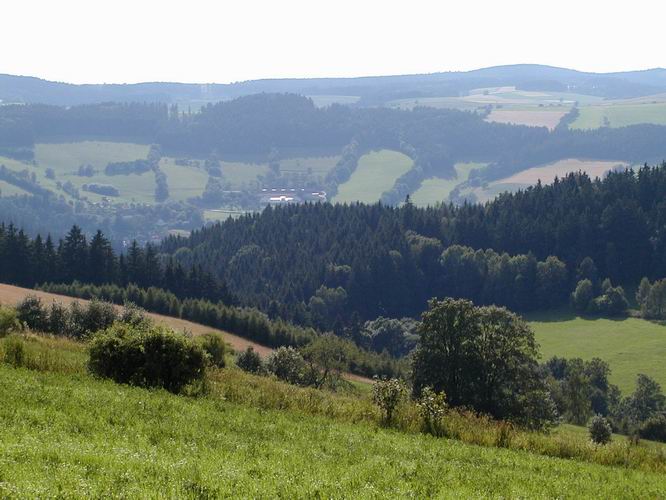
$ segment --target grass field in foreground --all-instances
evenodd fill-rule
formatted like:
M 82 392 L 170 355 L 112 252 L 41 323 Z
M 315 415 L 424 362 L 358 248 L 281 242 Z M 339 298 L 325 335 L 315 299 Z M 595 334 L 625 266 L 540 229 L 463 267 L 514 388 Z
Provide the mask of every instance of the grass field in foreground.
M 610 127 L 620 127 L 643 123 L 648 123 L 660 125 L 666 125 L 666 102 L 656 102 L 654 103 L 630 104 L 615 104 L 581 107 L 579 116 L 570 128 L 579 129 L 595 129 L 603 126 L 606 118 Z
M 488 164 L 482 163 L 471 163 L 458 163 L 455 165 L 456 177 L 447 179 L 439 178 L 431 178 L 424 180 L 418 190 L 414 192 L 411 198 L 413 203 L 418 206 L 436 205 L 435 204 L 447 201 L 450 193 L 460 183 L 466 181 L 472 169 L 482 168 Z
M 259 410 L 209 398 L 194 399 L 97 381 L 85 375 L 47 374 L 0 365 L 0 391 L 6 404 L 0 405 L 0 496 L 30 497 L 65 496 L 187 497 L 196 498 L 225 496 L 246 497 L 461 497 L 543 497 L 657 497 L 666 490 L 666 475 L 551 458 L 501 449 L 477 447 L 453 441 L 378 429 L 364 424 L 349 424 L 285 411 Z
M 348 181 L 339 186 L 337 195 L 333 201 L 339 203 L 349 203 L 358 201 L 368 203 L 373 203 L 378 201 L 383 193 L 391 189 L 397 179 L 408 171 L 413 165 L 412 159 L 401 153 L 389 150 L 381 150 L 372 152 L 361 157 L 355 170 Z
M 666 326 L 635 318 L 618 319 L 584 318 L 552 313 L 529 316 L 530 324 L 535 332 L 536 338 L 541 347 L 542 359 L 546 360 L 554 355 L 568 358 L 577 357 L 588 359 L 598 357 L 608 362 L 611 369 L 610 381 L 618 385 L 625 395 L 634 390 L 637 373 L 643 373 L 653 378 L 666 388 Z

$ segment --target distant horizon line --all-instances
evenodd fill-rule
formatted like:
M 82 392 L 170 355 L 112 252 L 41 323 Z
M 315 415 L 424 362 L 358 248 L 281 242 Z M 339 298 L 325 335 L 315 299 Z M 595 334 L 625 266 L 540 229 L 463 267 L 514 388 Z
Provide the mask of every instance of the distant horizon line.
M 530 66 L 563 70 L 584 74 L 597 75 L 620 75 L 628 73 L 637 73 L 653 71 L 666 71 L 666 67 L 657 66 L 648 68 L 617 71 L 589 71 L 574 69 L 570 67 L 536 63 L 513 63 L 478 67 L 470 70 L 444 70 L 428 72 L 375 74 L 348 76 L 294 76 L 253 78 L 241 80 L 234 80 L 227 82 L 207 81 L 149 80 L 130 82 L 86 82 L 82 83 L 53 79 L 46 77 L 24 74 L 0 72 L 0 76 L 35 79 L 50 83 L 75 86 L 128 85 L 172 84 L 193 85 L 218 85 L 230 86 L 253 82 L 301 80 L 354 80 L 378 78 L 405 77 L 471 73 L 479 71 L 502 68 L 518 67 L 522 66 L 526 67 Z

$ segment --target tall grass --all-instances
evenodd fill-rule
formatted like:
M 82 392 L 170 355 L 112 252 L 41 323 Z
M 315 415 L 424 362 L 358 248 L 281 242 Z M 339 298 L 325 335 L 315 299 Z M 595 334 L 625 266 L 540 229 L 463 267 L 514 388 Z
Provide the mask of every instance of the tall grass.
M 361 422 L 355 423 L 315 416 L 304 417 L 297 412 L 254 408 L 225 401 L 216 396 L 193 398 L 173 395 L 161 390 L 144 390 L 86 377 L 12 368 L 0 363 L 0 394 L 12 404 L 0 404 L 0 497 L 33 498 L 387 498 L 429 497 L 498 498 L 591 497 L 658 498 L 666 489 L 666 475 L 551 458 L 509 450 L 472 446 L 456 441 L 383 429 Z
M 585 434 L 529 432 L 472 412 L 448 409 L 439 423 L 437 437 L 490 448 L 506 448 L 545 456 L 666 473 L 666 447 L 643 443 L 637 446 L 625 439 L 616 439 L 607 445 L 594 445 Z M 350 387 L 344 392 L 336 393 L 286 384 L 274 378 L 252 375 L 232 366 L 224 369 L 210 369 L 208 373 L 207 399 L 232 403 L 265 411 L 278 410 L 310 417 L 324 417 L 332 421 L 367 425 L 378 430 L 383 427 L 381 414 L 366 392 Z M 6 363 L 44 372 L 55 372 L 67 374 L 85 374 L 87 355 L 84 344 L 67 339 L 31 334 L 10 336 L 0 340 L 0 360 Z M 397 408 L 391 427 L 405 434 L 421 434 L 428 428 L 416 403 L 406 398 Z M 19 343 L 24 351 L 21 363 L 13 363 L 11 352 Z

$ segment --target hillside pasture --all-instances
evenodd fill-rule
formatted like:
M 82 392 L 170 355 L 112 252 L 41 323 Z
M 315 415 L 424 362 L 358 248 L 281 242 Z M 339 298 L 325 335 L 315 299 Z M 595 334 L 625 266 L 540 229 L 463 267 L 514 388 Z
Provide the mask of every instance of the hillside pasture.
M 57 183 L 58 179 L 50 179 L 46 177 L 46 169 L 34 164 L 0 156 L 0 164 L 15 172 L 21 172 L 27 170 L 31 173 L 36 173 L 36 179 L 40 186 L 54 192 L 58 196 L 63 196 L 68 200 L 72 199 L 69 194 L 58 188 Z M 7 187 L 2 189 L 2 196 L 10 196 L 16 194 L 31 194 L 22 189 L 9 183 L 3 181 L 3 185 Z
M 193 398 L 125 386 L 87 376 L 33 371 L 0 364 L 0 391 L 10 404 L 0 405 L 0 454 L 3 458 L 0 497 L 108 497 L 151 498 L 286 497 L 290 498 L 333 497 L 526 497 L 598 497 L 657 498 L 666 486 L 664 474 L 548 457 L 526 452 L 465 444 L 458 441 L 392 431 L 361 422 L 353 423 L 303 413 L 237 404 L 218 397 Z M 311 392 L 314 403 L 322 397 Z
M 572 172 L 586 172 L 591 178 L 602 177 L 609 171 L 629 167 L 627 163 L 620 161 L 590 160 L 579 159 L 566 159 L 548 164 L 534 167 L 524 170 L 512 175 L 489 183 L 484 186 L 464 189 L 463 194 L 473 195 L 476 201 L 481 202 L 489 201 L 504 192 L 513 192 L 534 185 L 539 181 L 543 184 L 551 184 L 556 177 L 561 178 Z
M 608 362 L 612 372 L 609 381 L 618 385 L 625 395 L 634 390 L 637 374 L 643 373 L 653 378 L 666 388 L 666 326 L 637 318 L 611 319 L 568 316 L 563 313 L 544 313 L 528 316 L 541 350 L 543 361 L 555 356 L 571 358 L 579 357 L 587 360 L 598 357 Z
M 629 166 L 625 163 L 620 161 L 601 161 L 574 159 L 565 159 L 549 164 L 524 170 L 504 179 L 497 181 L 498 184 L 522 184 L 529 185 L 536 184 L 540 179 L 543 184 L 549 184 L 553 182 L 556 177 L 563 178 L 567 173 L 580 171 L 587 173 L 591 178 L 602 177 L 609 171 Z
M 398 99 L 388 102 L 386 106 L 404 109 L 410 109 L 421 106 L 439 108 L 448 108 L 464 110 L 479 110 L 491 106 L 499 110 L 510 111 L 523 111 L 532 108 L 537 112 L 545 112 L 550 111 L 551 107 L 556 111 L 562 111 L 562 108 L 569 108 L 576 103 L 583 105 L 600 103 L 604 100 L 599 97 L 568 92 L 540 91 L 528 91 L 517 89 L 513 85 L 503 87 L 496 87 L 473 89 L 467 95 L 459 96 L 419 97 Z M 555 117 L 548 117 L 552 121 Z
M 457 176 L 448 179 L 438 178 L 435 177 L 424 180 L 418 190 L 413 193 L 411 197 L 412 202 L 418 206 L 431 206 L 442 202 L 446 202 L 452 190 L 459 184 L 467 180 L 469 174 L 472 170 L 485 167 L 488 164 L 468 162 L 470 163 L 457 163 L 454 167 Z
M 281 172 L 286 173 L 306 173 L 310 172 L 316 176 L 325 176 L 329 171 L 333 169 L 339 160 L 341 156 L 326 156 L 324 157 L 300 157 L 284 159 L 280 160 L 280 164 Z
M 357 103 L 360 99 L 360 96 L 346 95 L 307 95 L 313 102 L 315 106 L 320 107 L 325 107 L 330 106 L 334 104 L 349 105 Z
M 645 102 L 636 104 L 630 103 L 620 103 L 590 106 L 585 106 L 580 108 L 578 118 L 571 124 L 571 128 L 576 129 L 593 129 L 605 126 L 615 127 L 614 128 L 644 123 L 659 125 L 666 125 L 666 101 L 655 101 Z
M 203 192 L 208 179 L 208 175 L 203 169 L 196 166 L 184 166 L 175 164 L 175 159 L 163 157 L 160 161 L 160 169 L 167 177 L 167 183 L 169 190 L 169 200 L 176 201 L 184 201 L 192 197 L 200 196 Z
M 361 157 L 355 170 L 348 181 L 339 186 L 338 192 L 333 201 L 337 203 L 351 203 L 356 202 L 373 203 L 378 201 L 383 193 L 391 189 L 397 179 L 411 169 L 413 165 L 413 160 L 402 153 L 390 150 L 380 150 L 371 152 Z
M 558 125 L 562 117 L 568 113 L 571 108 L 563 107 L 542 108 L 534 107 L 536 108 L 515 109 L 494 108 L 486 118 L 486 121 L 500 123 L 538 127 L 545 127 L 552 131 Z
M 76 171 L 80 165 L 90 165 L 99 170 L 103 170 L 108 163 L 132 161 L 146 158 L 151 147 L 146 145 L 130 143 L 99 141 L 83 141 L 72 143 L 58 143 L 36 144 L 34 149 L 35 160 L 40 167 L 45 168 L 49 167 L 54 169 L 57 175 L 62 173 Z

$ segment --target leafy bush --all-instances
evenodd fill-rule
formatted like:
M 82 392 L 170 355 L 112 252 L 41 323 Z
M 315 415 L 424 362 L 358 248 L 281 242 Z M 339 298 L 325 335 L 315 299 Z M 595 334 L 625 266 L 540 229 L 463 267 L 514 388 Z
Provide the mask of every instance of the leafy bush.
M 1 338 L 13 332 L 20 330 L 20 323 L 18 319 L 17 314 L 15 309 L 3 306 L 0 306 L 0 338 Z
M 423 431 L 431 434 L 435 436 L 443 436 L 444 432 L 443 419 L 446 413 L 447 408 L 446 401 L 446 397 L 443 392 L 437 393 L 430 387 L 425 387 L 422 391 L 419 399 L 417 403 L 423 422 Z
M 658 414 L 649 418 L 642 423 L 638 431 L 641 438 L 655 441 L 666 442 L 666 415 L 662 414 Z
M 56 335 L 63 336 L 67 335 L 69 324 L 69 315 L 67 309 L 61 304 L 57 302 L 53 302 L 48 315 L 48 326 L 47 331 Z
M 592 282 L 588 279 L 580 280 L 571 296 L 571 302 L 574 309 L 579 312 L 586 312 L 594 298 L 594 290 Z
M 76 302 L 70 304 L 68 330 L 69 335 L 78 338 L 84 338 L 91 334 L 109 327 L 117 320 L 118 315 L 113 305 L 109 303 L 100 301 L 94 299 L 86 306 L 82 306 Z
M 601 444 L 606 444 L 611 441 L 612 429 L 610 424 L 607 419 L 597 414 L 592 420 L 588 428 L 590 437 L 594 443 Z
M 29 295 L 16 305 L 16 310 L 18 319 L 21 323 L 26 325 L 30 329 L 36 331 L 43 331 L 47 328 L 48 324 L 47 320 L 48 318 L 46 311 L 42 305 L 41 299 L 34 295 Z
M 133 326 L 119 322 L 93 336 L 89 349 L 90 354 L 89 369 L 95 375 L 110 378 L 117 382 L 147 387 L 162 387 L 171 392 L 177 393 L 190 383 L 204 379 L 206 356 L 202 348 L 193 341 L 182 334 L 178 334 L 164 327 L 146 324 Z
M 221 335 L 216 333 L 210 332 L 199 337 L 199 341 L 201 346 L 208 356 L 208 361 L 214 366 L 220 368 L 225 367 L 226 362 L 225 358 L 226 350 L 226 345 Z
M 406 393 L 406 389 L 403 382 L 397 379 L 382 379 L 376 378 L 373 387 L 373 401 L 380 409 L 382 413 L 382 419 L 384 424 L 388 425 L 392 423 L 395 410 L 400 403 L 405 397 Z
M 250 345 L 246 350 L 239 354 L 236 359 L 236 365 L 241 369 L 245 371 L 250 373 L 259 374 L 263 372 L 264 368 L 262 360 L 259 354 L 255 351 Z
M 301 385 L 306 385 L 308 366 L 302 355 L 295 349 L 291 347 L 280 347 L 270 354 L 266 361 L 266 366 L 267 370 L 278 378 L 292 384 Z

